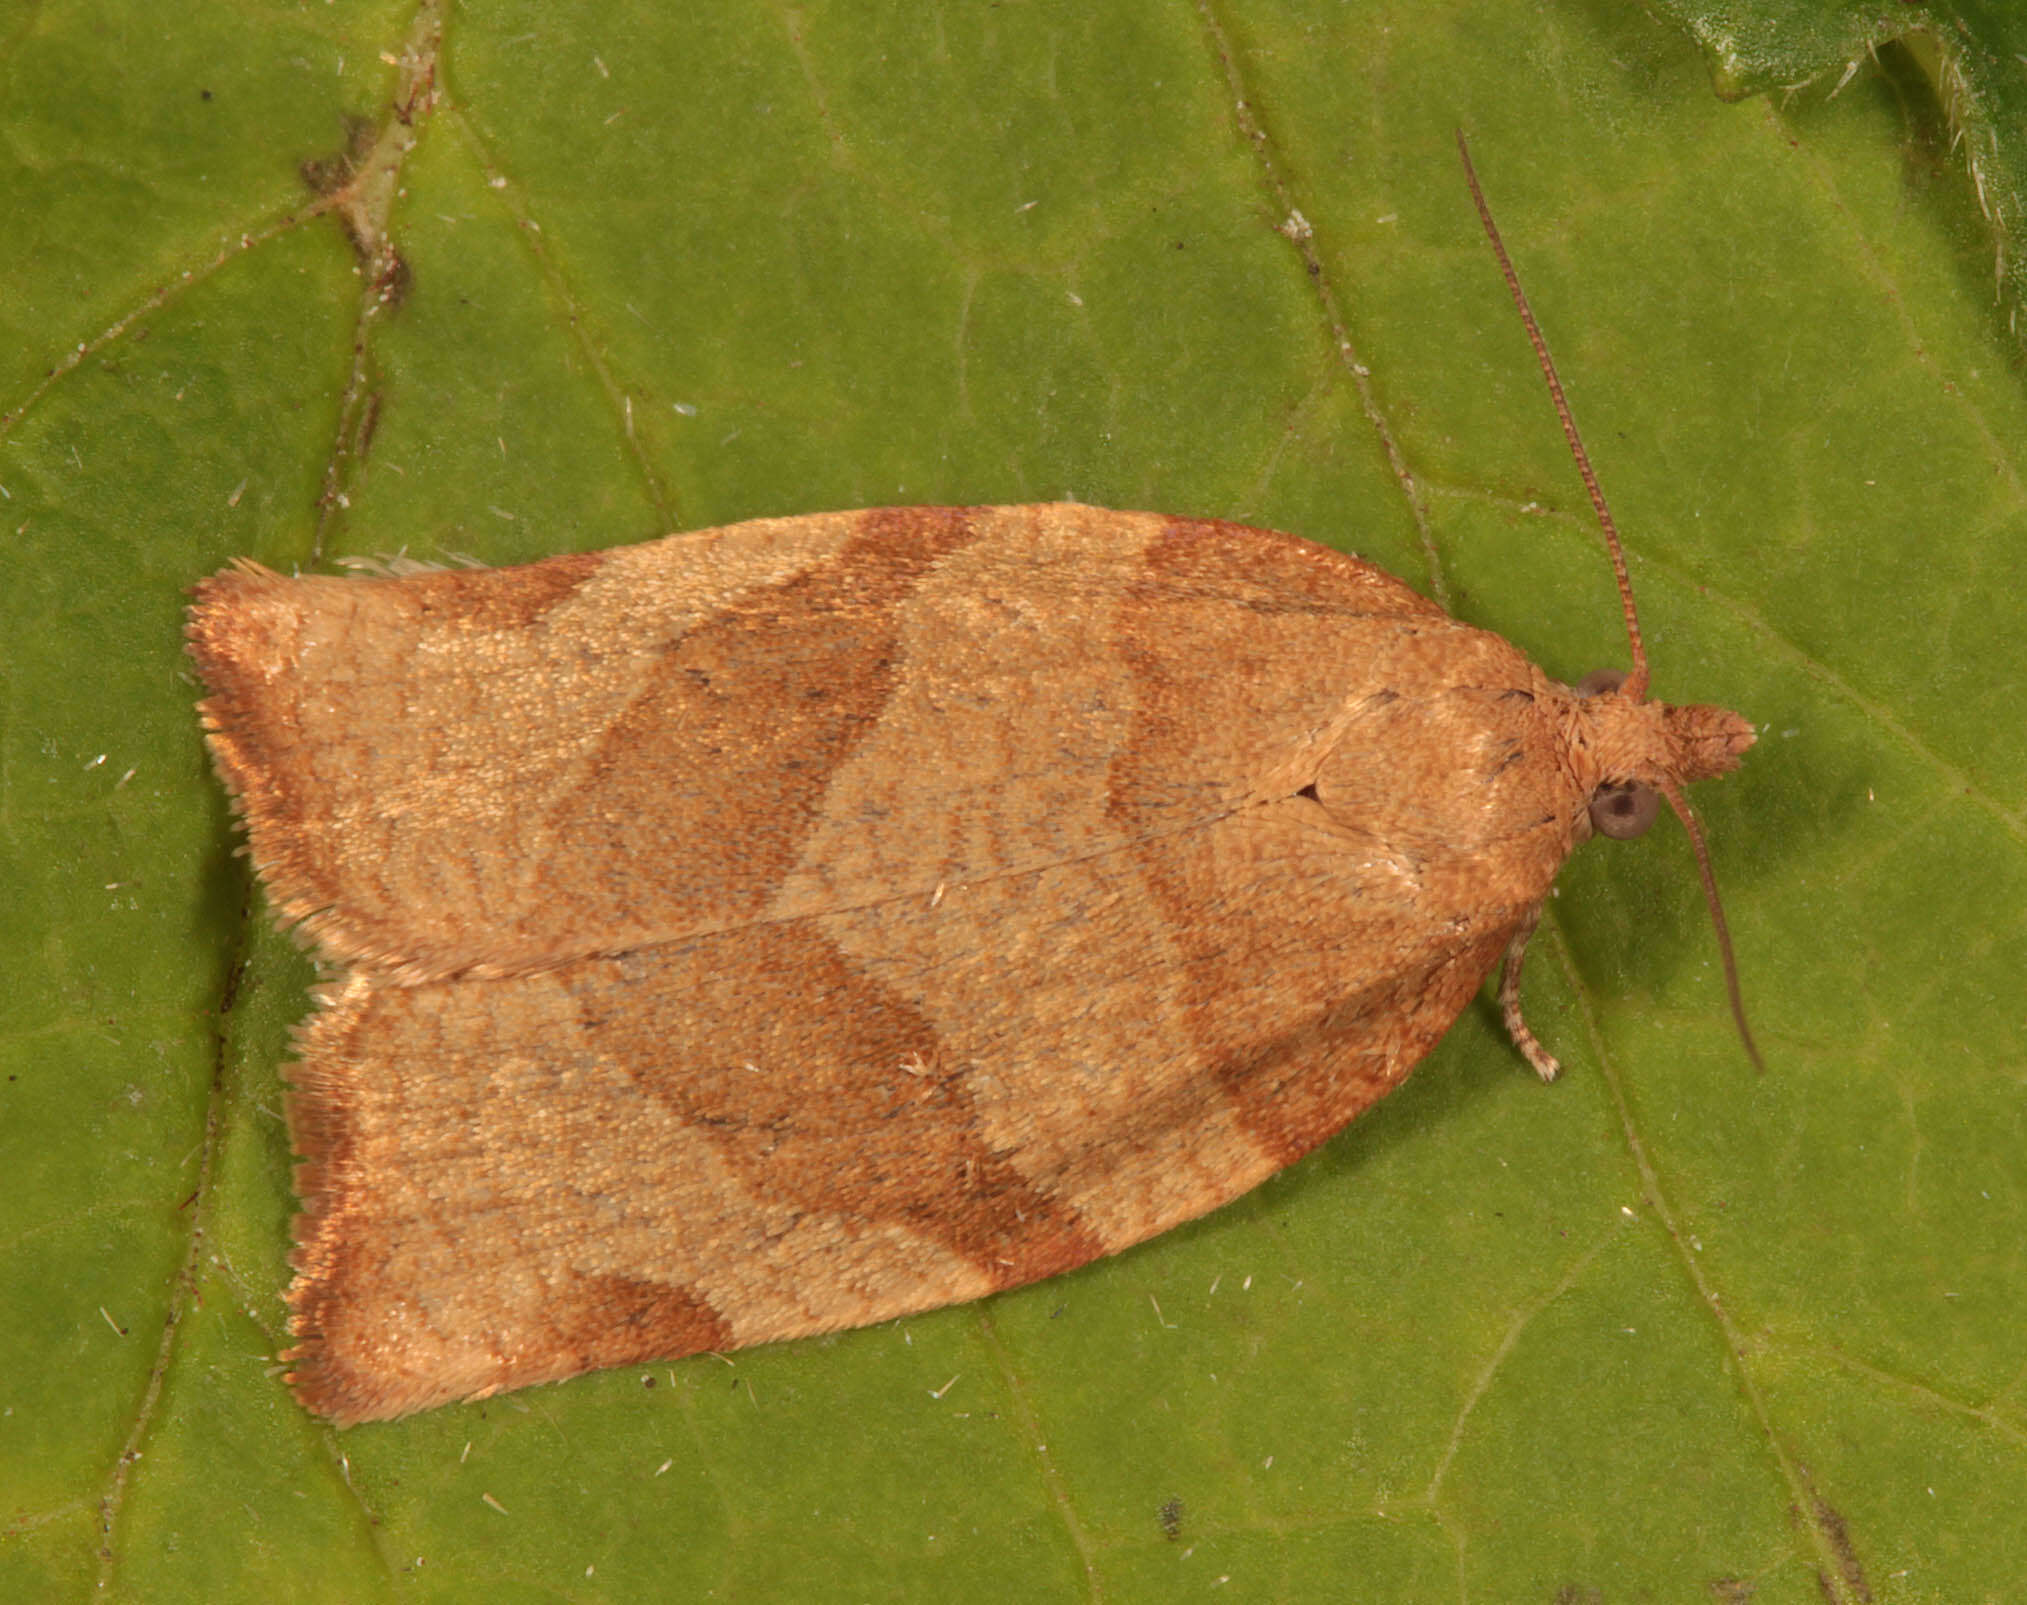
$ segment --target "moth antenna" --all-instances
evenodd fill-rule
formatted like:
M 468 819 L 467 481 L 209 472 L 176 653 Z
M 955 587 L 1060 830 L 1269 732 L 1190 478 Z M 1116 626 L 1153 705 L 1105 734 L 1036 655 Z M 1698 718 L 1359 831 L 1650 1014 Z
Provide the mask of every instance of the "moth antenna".
M 1482 191 L 1470 157 L 1464 133 L 1459 128 L 1456 137 L 1466 179 L 1477 210 L 1540 365 L 1568 443 L 1603 530 L 1620 596 L 1631 647 L 1632 668 L 1620 690 L 1634 701 L 1644 698 L 1649 675 L 1629 574 L 1616 527 L 1580 437 L 1556 369 Z
M 1683 825 L 1690 839 L 1719 946 L 1730 1004 L 1740 1039 L 1757 1072 L 1764 1074 L 1765 1066 L 1750 1029 L 1745 1010 L 1731 940 L 1704 840 L 1685 795 L 1676 783 L 1663 781 L 1658 787 Z

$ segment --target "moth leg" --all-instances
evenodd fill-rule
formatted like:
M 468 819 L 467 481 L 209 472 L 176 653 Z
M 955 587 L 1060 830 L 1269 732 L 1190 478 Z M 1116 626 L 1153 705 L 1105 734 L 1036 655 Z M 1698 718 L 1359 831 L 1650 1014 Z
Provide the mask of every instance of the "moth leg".
M 1526 949 L 1541 917 L 1542 907 L 1538 905 L 1529 911 L 1516 930 L 1502 959 L 1498 996 L 1504 1023 L 1515 1045 L 1544 1082 L 1555 1080 L 1560 1070 L 1560 1064 L 1541 1044 L 1523 1018 L 1520 996 L 1520 984 Z

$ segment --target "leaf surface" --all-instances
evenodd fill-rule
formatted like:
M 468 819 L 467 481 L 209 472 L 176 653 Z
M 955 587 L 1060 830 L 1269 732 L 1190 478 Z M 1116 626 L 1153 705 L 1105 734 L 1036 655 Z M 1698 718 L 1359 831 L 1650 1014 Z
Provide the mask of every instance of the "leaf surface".
M 0 1277 L 0 1598 L 253 1600 L 1476 1599 L 1999 1600 L 2026 1574 L 2026 1022 L 2019 955 L 2027 912 L 2027 573 L 2021 363 L 1987 221 L 1919 52 L 1890 51 L 1793 94 L 1722 103 L 1688 33 L 1620 6 L 692 5 L 247 6 L 169 15 L 117 0 L 23 12 L 0 74 L 10 136 L 0 175 L 0 509 L 11 578 L 0 598 Z M 1698 793 L 1768 1070 L 1755 1078 L 1731 1034 L 1711 935 L 1680 830 L 1586 847 L 1568 868 L 1529 970 L 1529 1017 L 1568 1069 L 1537 1085 L 1481 1002 L 1397 1096 L 1240 1204 L 1116 1259 L 990 1302 L 831 1339 L 619 1373 L 337 1435 L 301 1413 L 276 1378 L 291 1198 L 279 1075 L 313 970 L 267 923 L 200 745 L 179 635 L 183 587 L 237 555 L 306 568 L 352 552 L 510 561 L 767 514 L 902 502 L 1078 499 L 1244 519 L 1356 549 L 1571 679 L 1625 651 L 1596 529 L 1456 166 L 1463 127 L 1627 538 L 1660 696 L 1739 707 L 1764 730 L 1741 773 Z M 327 197 L 376 158 L 386 204 L 344 226 Z

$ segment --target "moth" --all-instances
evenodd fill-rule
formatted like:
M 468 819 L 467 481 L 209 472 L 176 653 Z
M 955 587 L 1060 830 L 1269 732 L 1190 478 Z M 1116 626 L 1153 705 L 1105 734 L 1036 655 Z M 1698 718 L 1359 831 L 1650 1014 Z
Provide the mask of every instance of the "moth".
M 1367 563 L 1291 536 L 1226 523 L 1078 506 L 908 507 L 758 520 L 511 568 L 287 578 L 245 561 L 196 586 L 188 624 L 206 738 L 276 915 L 312 941 L 329 974 L 297 1036 L 288 1118 L 299 1161 L 290 1379 L 305 1406 L 345 1425 L 598 1369 L 863 1325 L 1025 1284 L 1122 1249 L 1223 1204 L 1318 1145 L 1403 1080 L 1503 959 L 1499 999 L 1516 1044 L 1544 1078 L 1557 1068 L 1520 1015 L 1520 961 L 1561 863 L 1590 834 L 1635 834 L 1666 799 L 1689 827 L 1715 913 L 1715 891 L 1682 787 L 1735 768 L 1754 733 L 1734 712 L 1653 702 L 1623 557 L 1538 331 L 1473 178 L 1470 183 L 1605 527 L 1633 645 L 1630 674 L 1571 688 Z

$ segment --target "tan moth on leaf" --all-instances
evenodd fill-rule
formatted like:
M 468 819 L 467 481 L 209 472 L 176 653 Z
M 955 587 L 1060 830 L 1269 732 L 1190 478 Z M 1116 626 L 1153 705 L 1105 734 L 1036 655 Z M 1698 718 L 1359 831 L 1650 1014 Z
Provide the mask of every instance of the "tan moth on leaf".
M 1572 689 L 1366 563 L 1290 536 L 1223 523 L 1071 505 L 900 508 L 767 519 L 502 569 L 289 579 L 244 562 L 197 586 L 189 627 L 207 739 L 278 917 L 303 929 L 335 971 L 299 1033 L 289 1114 L 299 1165 L 290 1375 L 304 1404 L 340 1423 L 387 1417 L 600 1368 L 864 1325 L 1030 1282 L 1124 1248 L 1225 1203 L 1324 1141 L 1406 1077 L 1506 954 L 1502 1001 L 1517 1042 L 1544 1076 L 1555 1072 L 1518 1011 L 1519 956 L 1564 858 L 1595 829 L 1621 834 L 1690 781 L 1730 771 L 1754 737 L 1735 713 L 1646 701 L 1643 651 L 1623 685 Z

